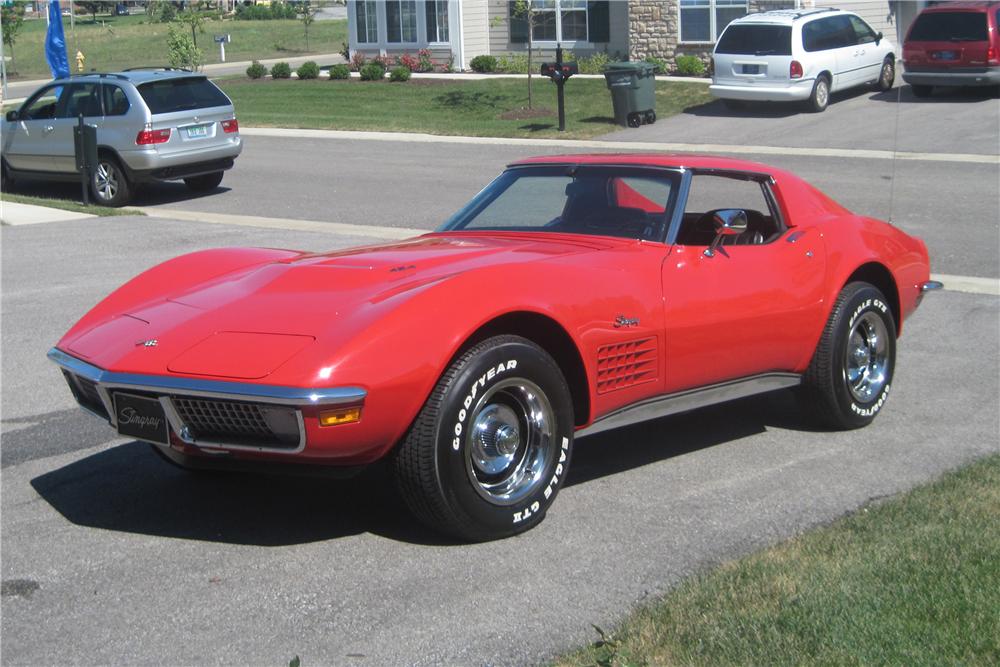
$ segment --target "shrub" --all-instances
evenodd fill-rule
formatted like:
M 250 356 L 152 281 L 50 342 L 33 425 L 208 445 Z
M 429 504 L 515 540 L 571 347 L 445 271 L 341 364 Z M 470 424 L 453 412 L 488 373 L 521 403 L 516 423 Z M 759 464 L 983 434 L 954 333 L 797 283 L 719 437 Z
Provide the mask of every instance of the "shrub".
M 669 65 L 666 60 L 655 56 L 647 56 L 644 61 L 653 65 L 654 67 L 654 73 L 660 75 L 665 75 L 669 73 Z
M 363 81 L 375 81 L 382 80 L 386 71 L 379 62 L 373 61 L 361 67 L 360 74 L 360 79 Z
M 441 66 L 441 71 L 448 73 L 454 72 L 454 54 L 449 54 L 448 58 Z
M 202 51 L 195 46 L 190 35 L 184 29 L 177 29 L 171 24 L 168 28 L 167 40 L 168 58 L 170 66 L 184 68 L 194 71 L 202 64 Z
M 581 74 L 602 74 L 606 68 L 609 62 L 609 56 L 605 53 L 599 52 L 588 57 L 582 58 L 578 60 L 578 69 Z
M 288 63 L 284 62 L 278 62 L 273 65 L 270 72 L 273 79 L 285 79 L 290 78 L 291 73 L 291 69 Z
M 528 72 L 527 58 L 527 54 L 512 54 L 514 55 L 500 56 L 497 60 L 496 71 L 506 73 L 518 73 L 522 74 Z
M 379 55 L 372 58 L 372 62 L 380 64 L 382 67 L 383 71 L 388 71 L 392 67 L 396 66 L 396 59 L 387 55 Z
M 411 69 L 401 65 L 391 69 L 389 79 L 393 82 L 404 82 L 409 80 L 411 76 Z
M 418 63 L 415 71 L 420 72 L 430 72 L 434 70 L 434 65 L 429 49 L 422 49 L 418 51 Z
M 702 76 L 705 72 L 705 65 L 697 56 L 683 55 L 675 57 L 676 69 L 677 73 L 684 76 Z
M 330 67 L 329 72 L 331 80 L 340 80 L 349 79 L 351 70 L 349 66 L 345 64 L 338 64 Z
M 265 76 L 268 72 L 267 68 L 257 60 L 254 60 L 251 65 L 247 68 L 246 73 L 250 79 L 259 79 Z
M 350 61 L 350 65 L 353 70 L 359 72 L 365 65 L 367 61 L 364 55 L 360 52 L 355 52 Z
M 348 45 L 346 42 L 342 42 L 342 47 L 339 53 L 344 59 L 349 61 L 351 56 L 350 55 L 350 50 Z
M 171 2 L 160 2 L 147 5 L 147 11 L 154 22 L 165 23 L 169 23 L 175 20 L 177 13 L 176 6 Z
M 320 68 L 315 61 L 307 61 L 300 66 L 296 71 L 298 78 L 302 80 L 319 78 Z
M 396 66 L 400 66 L 405 67 L 411 71 L 416 71 L 419 65 L 418 57 L 410 54 L 402 54 L 396 58 Z
M 296 19 L 296 7 L 288 3 L 275 1 L 268 5 L 249 5 L 237 4 L 235 18 L 239 20 L 265 20 Z M 157 5 L 164 4 L 174 4 L 166 2 L 158 2 Z
M 470 63 L 470 66 L 473 71 L 483 73 L 491 73 L 496 71 L 497 67 L 497 60 L 494 56 L 488 55 L 480 55 L 473 58 Z

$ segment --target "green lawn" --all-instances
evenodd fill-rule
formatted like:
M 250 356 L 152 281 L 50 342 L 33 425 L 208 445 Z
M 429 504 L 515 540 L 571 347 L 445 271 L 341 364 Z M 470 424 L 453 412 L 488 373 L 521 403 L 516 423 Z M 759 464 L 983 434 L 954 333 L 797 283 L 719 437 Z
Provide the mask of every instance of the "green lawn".
M 603 641 L 557 660 L 559 665 L 952 665 L 1000 665 L 1000 456 L 995 455 L 887 502 L 875 504 L 830 525 L 684 582 L 663 600 L 639 612 Z
M 567 132 L 558 132 L 556 88 L 547 78 L 533 78 L 534 108 L 547 110 L 537 118 L 518 111 L 527 106 L 527 88 L 525 80 L 502 78 L 466 81 L 412 79 L 407 83 L 316 80 L 249 80 L 242 77 L 217 81 L 234 102 L 241 125 L 328 129 L 419 132 L 448 135 L 544 138 L 588 138 L 615 130 L 611 100 L 603 79 L 572 79 L 565 87 Z M 707 85 L 695 83 L 657 81 L 657 114 L 660 119 L 710 101 Z
M 311 53 L 337 53 L 347 39 L 346 20 L 316 21 L 309 28 L 309 50 L 305 46 L 303 25 L 296 20 L 255 21 L 208 20 L 198 38 L 198 45 L 204 55 L 204 64 L 219 63 L 219 47 L 213 41 L 213 34 L 230 34 L 233 40 L 225 47 L 228 62 L 268 58 L 293 57 Z M 71 29 L 68 16 L 63 18 L 70 67 L 76 69 L 75 53 L 79 50 L 86 56 L 86 70 L 109 71 L 138 66 L 168 64 L 166 41 L 168 24 L 149 22 L 146 16 L 112 17 L 98 14 L 98 23 L 93 23 L 89 15 L 85 18 L 77 17 L 75 29 Z M 52 77 L 44 56 L 45 18 L 25 21 L 16 39 L 11 79 L 44 79 Z M 11 54 L 5 44 L 5 55 Z

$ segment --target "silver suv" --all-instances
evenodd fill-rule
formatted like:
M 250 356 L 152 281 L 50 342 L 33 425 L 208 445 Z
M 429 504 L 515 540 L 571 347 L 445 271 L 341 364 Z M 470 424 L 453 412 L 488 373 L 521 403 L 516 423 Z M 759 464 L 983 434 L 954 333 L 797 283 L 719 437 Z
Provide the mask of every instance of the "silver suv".
M 204 75 L 166 68 L 152 70 L 95 73 L 54 80 L 38 90 L 16 110 L 8 112 L 3 127 L 1 156 L 5 189 L 18 177 L 77 181 L 81 176 L 75 165 L 73 128 L 82 114 L 86 123 L 97 128 L 99 159 L 90 184 L 96 202 L 116 207 L 127 203 L 138 183 L 182 179 L 189 188 L 198 191 L 212 190 L 220 184 L 225 170 L 230 169 L 243 148 L 232 101 Z

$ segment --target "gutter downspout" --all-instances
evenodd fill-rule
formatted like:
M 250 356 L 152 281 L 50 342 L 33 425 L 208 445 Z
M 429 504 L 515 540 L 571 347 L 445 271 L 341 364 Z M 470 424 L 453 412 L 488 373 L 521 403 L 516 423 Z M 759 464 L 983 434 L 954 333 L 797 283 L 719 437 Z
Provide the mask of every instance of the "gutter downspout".
M 457 0 L 459 25 L 459 71 L 465 71 L 465 59 L 464 36 L 464 25 L 463 4 L 462 0 Z

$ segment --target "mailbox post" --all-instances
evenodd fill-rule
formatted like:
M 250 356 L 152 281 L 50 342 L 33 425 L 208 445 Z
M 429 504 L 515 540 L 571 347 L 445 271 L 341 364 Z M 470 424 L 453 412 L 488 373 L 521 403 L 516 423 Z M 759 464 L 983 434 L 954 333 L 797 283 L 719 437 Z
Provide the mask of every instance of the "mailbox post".
M 76 167 L 81 174 L 82 198 L 84 205 L 89 205 L 89 186 L 92 176 L 98 165 L 97 134 L 95 126 L 85 124 L 82 113 L 78 118 L 78 124 L 73 128 L 75 161 Z
M 556 62 L 544 63 L 541 66 L 541 74 L 550 78 L 557 84 L 557 96 L 559 127 L 559 131 L 565 131 L 564 90 L 565 82 L 572 76 L 578 73 L 578 66 L 576 62 L 564 63 L 562 59 L 562 52 L 561 45 L 556 46 Z

